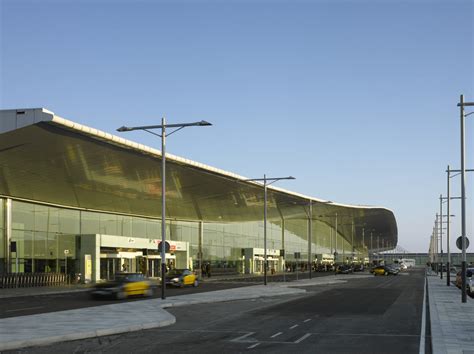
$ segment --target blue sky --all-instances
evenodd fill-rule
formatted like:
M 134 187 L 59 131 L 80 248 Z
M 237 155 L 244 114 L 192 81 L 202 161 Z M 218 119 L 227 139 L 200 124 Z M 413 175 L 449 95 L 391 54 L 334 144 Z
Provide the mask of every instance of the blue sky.
M 119 126 L 158 124 L 162 115 L 174 123 L 205 119 L 213 123 L 214 127 L 186 129 L 168 140 L 168 152 L 249 177 L 294 175 L 297 180 L 280 182 L 278 186 L 308 195 L 341 203 L 385 206 L 394 211 L 399 227 L 399 244 L 410 251 L 427 252 L 440 194 L 446 191 L 446 165 L 459 169 L 459 96 L 462 92 L 468 101 L 474 101 L 474 1 L 447 1 L 144 1 L 79 0 L 49 1 L 1 0 L 1 34 L 0 108 L 46 107 L 61 116 L 111 133 Z M 474 168 L 474 117 L 467 120 L 467 167 Z M 473 236 L 473 175 L 468 174 L 468 236 Z M 159 148 L 159 141 L 143 132 L 132 132 L 123 137 Z M 452 211 L 458 216 L 453 223 L 453 235 L 460 235 L 459 201 L 453 201 Z M 459 178 L 453 178 L 452 193 L 459 193 Z

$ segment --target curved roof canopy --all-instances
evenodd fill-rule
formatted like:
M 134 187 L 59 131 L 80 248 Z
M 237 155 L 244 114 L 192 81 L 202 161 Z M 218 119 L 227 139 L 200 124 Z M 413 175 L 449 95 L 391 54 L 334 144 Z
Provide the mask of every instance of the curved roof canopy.
M 161 152 L 146 146 L 66 120 L 45 109 L 0 110 L 0 112 L 0 195 L 90 210 L 97 210 L 153 217 L 161 217 Z M 264 199 L 262 183 L 245 181 L 247 178 L 173 155 L 167 154 L 166 194 L 167 198 L 167 217 L 185 220 L 201 220 L 207 222 L 240 222 L 262 220 Z M 393 247 L 397 244 L 397 226 L 393 211 L 380 207 L 356 206 L 339 204 L 303 195 L 275 187 L 268 186 L 268 221 L 278 221 L 282 218 L 308 218 L 309 203 L 313 204 L 311 218 L 333 225 L 338 214 L 338 231 L 350 242 L 352 235 L 352 223 L 355 229 L 355 241 L 361 245 L 364 229 L 366 243 L 370 232 L 380 237 L 384 244 Z

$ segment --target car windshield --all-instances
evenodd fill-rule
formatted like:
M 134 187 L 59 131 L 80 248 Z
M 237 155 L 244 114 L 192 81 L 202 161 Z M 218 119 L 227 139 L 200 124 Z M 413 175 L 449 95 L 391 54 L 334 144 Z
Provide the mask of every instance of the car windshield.
M 183 275 L 181 274 L 185 271 L 182 269 L 172 269 L 168 271 L 167 275 L 170 276 L 178 276 Z

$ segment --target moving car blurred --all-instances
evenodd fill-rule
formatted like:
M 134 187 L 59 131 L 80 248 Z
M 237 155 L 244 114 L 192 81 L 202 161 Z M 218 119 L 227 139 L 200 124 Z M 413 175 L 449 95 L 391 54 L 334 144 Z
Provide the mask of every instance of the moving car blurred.
M 374 267 L 372 272 L 375 276 L 380 275 L 396 275 L 400 272 L 397 269 L 386 265 L 381 265 L 376 267 Z
M 466 291 L 469 296 L 474 297 L 474 281 L 473 276 L 474 272 L 474 268 L 467 268 L 466 271 Z M 461 289 L 462 285 L 462 282 L 461 271 L 458 271 L 455 282 L 456 286 Z
M 199 286 L 199 282 L 196 274 L 188 269 L 171 269 L 166 275 L 165 280 L 165 284 L 175 286 L 182 287 L 186 285 L 191 285 L 195 287 Z
M 355 264 L 353 268 L 354 272 L 360 271 L 364 271 L 364 265 L 362 264 Z
M 142 295 L 148 297 L 152 296 L 153 292 L 151 286 L 151 282 L 141 273 L 117 273 L 112 281 L 96 284 L 90 291 L 90 295 L 93 297 L 113 297 L 117 299 L 124 299 L 133 295 Z

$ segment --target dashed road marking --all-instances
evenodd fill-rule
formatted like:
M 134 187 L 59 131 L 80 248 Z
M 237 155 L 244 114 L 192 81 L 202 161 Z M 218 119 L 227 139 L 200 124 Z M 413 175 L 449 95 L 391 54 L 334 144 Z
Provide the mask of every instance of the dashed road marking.
M 248 347 L 246 348 L 248 349 L 252 349 L 259 345 L 260 345 L 260 343 L 256 343 Z
M 305 319 L 307 320 L 302 321 L 306 323 L 307 322 L 311 321 L 311 319 Z
M 232 340 L 230 341 L 238 341 L 250 336 L 254 334 L 256 332 L 250 332 L 246 334 Z
M 295 326 L 294 324 L 291 328 L 290 326 L 290 329 L 293 329 L 299 326 L 297 323 Z
M 295 343 L 299 343 L 301 342 L 310 336 L 311 336 L 311 333 L 306 333 L 306 334 L 294 342 Z
M 279 332 L 271 336 L 271 338 L 274 338 L 282 334 L 284 332 Z

